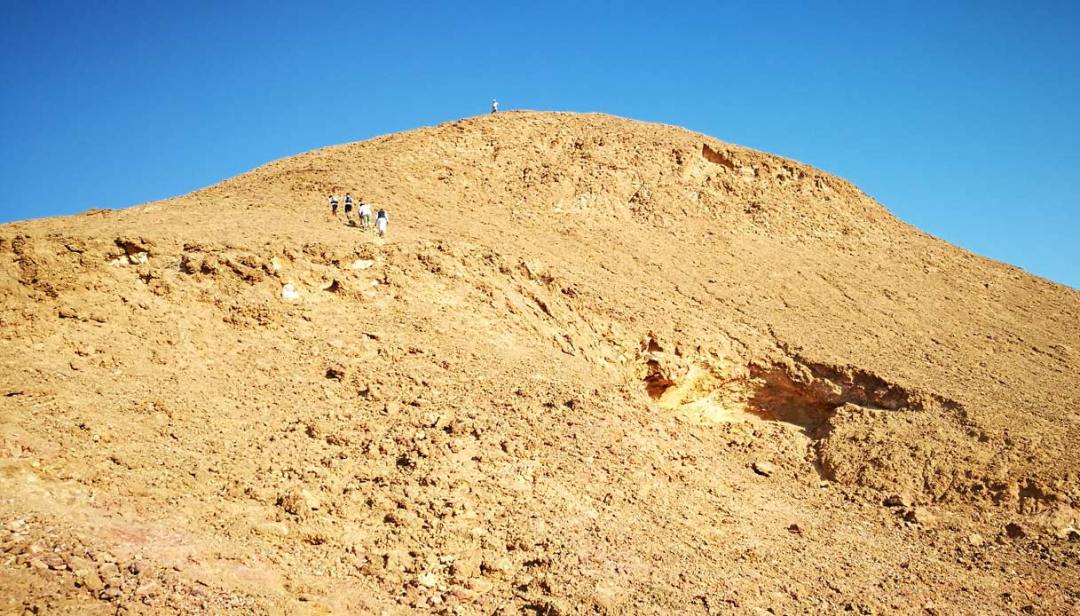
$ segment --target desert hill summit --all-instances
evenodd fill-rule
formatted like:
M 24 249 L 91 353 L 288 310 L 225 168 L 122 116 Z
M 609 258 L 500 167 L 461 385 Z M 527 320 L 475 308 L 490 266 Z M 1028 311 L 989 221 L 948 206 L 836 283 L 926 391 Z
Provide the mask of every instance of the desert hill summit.
M 6 610 L 40 613 L 495 613 L 1076 613 L 1080 600 L 1080 293 L 948 245 L 905 224 L 849 183 L 805 165 L 676 128 L 593 115 L 511 111 L 294 155 L 185 196 L 132 208 L 0 226 L 0 523 L 0 593 Z M 390 212 L 385 241 L 331 216 L 325 197 L 347 191 Z

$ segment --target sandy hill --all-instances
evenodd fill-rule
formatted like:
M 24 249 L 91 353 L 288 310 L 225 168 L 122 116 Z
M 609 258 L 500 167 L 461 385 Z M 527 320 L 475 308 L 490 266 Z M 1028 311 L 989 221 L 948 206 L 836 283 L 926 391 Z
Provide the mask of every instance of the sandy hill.
M 899 221 L 852 185 L 806 165 L 675 128 L 598 115 L 515 112 L 471 119 L 300 154 L 185 196 L 137 207 L 0 226 L 0 609 L 18 613 L 538 613 L 1077 613 L 1080 597 L 1080 293 L 958 249 Z M 386 240 L 330 216 L 325 195 L 348 191 L 390 211 Z

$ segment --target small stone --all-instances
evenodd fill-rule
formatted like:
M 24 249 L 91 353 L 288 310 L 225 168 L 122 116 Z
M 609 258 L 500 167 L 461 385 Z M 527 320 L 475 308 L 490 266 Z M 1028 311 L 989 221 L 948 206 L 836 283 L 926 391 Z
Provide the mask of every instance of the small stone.
M 321 506 L 321 502 L 319 497 L 305 489 L 300 491 L 300 493 L 305 505 L 311 510 L 319 510 Z
M 78 579 L 83 587 L 90 591 L 95 593 L 99 592 L 104 588 L 104 584 L 99 575 L 95 572 L 91 572 Z
M 135 595 L 140 597 L 153 596 L 159 591 L 159 584 L 155 581 L 150 581 L 139 586 L 135 591 Z
M 1068 506 L 1058 506 L 1048 517 L 1045 521 L 1049 531 L 1058 539 L 1073 541 L 1080 539 L 1080 512 Z M 1063 495 L 1057 498 L 1063 502 L 1067 498 Z
M 358 391 L 359 398 L 360 397 L 367 400 L 376 401 L 380 400 L 380 394 L 378 388 L 373 385 L 363 385 Z
M 503 557 L 493 560 L 485 560 L 482 565 L 483 571 L 488 575 L 494 577 L 509 577 L 513 569 L 513 562 L 508 558 Z
M 491 591 L 494 587 L 493 583 L 485 578 L 481 577 L 470 579 L 468 583 L 469 588 L 479 594 L 483 594 Z
M 968 536 L 968 541 L 970 545 L 977 547 L 984 545 L 985 541 L 982 535 L 977 533 L 973 533 Z
M 619 608 L 623 601 L 624 591 L 623 587 L 610 580 L 605 580 L 597 584 L 592 595 L 591 600 L 601 609 L 603 613 L 620 611 Z
M 924 527 L 930 527 L 935 525 L 937 521 L 937 516 L 924 507 L 915 507 L 910 509 L 905 513 L 904 518 L 906 520 Z
M 1019 539 L 1027 536 L 1027 532 L 1024 527 L 1017 523 L 1010 523 L 1005 526 L 1005 533 L 1008 538 L 1013 539 Z
M 120 596 L 121 592 L 118 588 L 113 587 L 109 587 L 100 591 L 98 595 L 99 599 L 107 601 L 112 601 L 116 599 Z
M 420 585 L 425 587 L 432 588 L 436 587 L 438 584 L 438 578 L 432 573 L 428 572 L 418 576 L 417 580 Z
M 67 565 L 74 575 L 81 577 L 93 572 L 97 571 L 95 565 L 89 560 L 85 558 L 74 556 L 70 556 L 67 561 Z
M 120 577 L 120 571 L 118 566 L 113 562 L 109 563 L 106 563 L 99 566 L 98 571 L 103 579 L 108 580 L 116 579 Z
M 303 516 L 320 508 L 320 500 L 313 494 L 305 489 L 291 491 L 286 494 L 279 497 L 277 503 L 285 511 L 293 515 Z
M 460 579 L 468 579 L 480 576 L 481 572 L 481 560 L 479 554 L 472 553 L 457 557 L 451 566 L 451 572 Z
M 62 556 L 54 552 L 46 554 L 43 559 L 49 569 L 56 570 L 63 570 L 67 568 L 67 564 Z
M 767 477 L 771 476 L 775 471 L 776 469 L 774 465 L 767 461 L 759 460 L 753 462 L 751 466 L 755 473 Z
M 286 283 L 281 290 L 281 298 L 286 301 L 295 301 L 300 299 L 300 293 L 292 283 Z
M 883 505 L 887 507 L 899 507 L 906 508 L 911 507 L 912 503 L 910 498 L 908 496 L 900 494 L 893 494 L 884 499 Z

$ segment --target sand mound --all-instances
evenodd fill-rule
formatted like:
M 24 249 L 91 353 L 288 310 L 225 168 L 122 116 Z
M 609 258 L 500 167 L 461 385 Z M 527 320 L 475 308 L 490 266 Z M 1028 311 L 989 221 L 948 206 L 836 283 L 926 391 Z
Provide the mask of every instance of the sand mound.
M 297 155 L 185 196 L 139 207 L 0 226 L 0 358 L 0 590 L 5 610 L 47 612 L 363 613 L 426 610 L 445 613 L 1003 612 L 1077 609 L 1080 492 L 1080 293 L 951 247 L 904 224 L 850 184 L 808 166 L 675 128 L 594 115 L 519 112 L 471 119 Z M 348 190 L 392 214 L 385 241 L 331 216 L 324 197 Z

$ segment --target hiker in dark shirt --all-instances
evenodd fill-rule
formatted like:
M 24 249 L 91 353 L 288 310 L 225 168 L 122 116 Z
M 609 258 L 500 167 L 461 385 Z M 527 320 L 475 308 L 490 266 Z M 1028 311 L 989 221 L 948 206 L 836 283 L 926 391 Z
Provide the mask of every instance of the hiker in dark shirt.
M 388 216 L 385 209 L 379 209 L 377 214 L 375 223 L 378 234 L 381 237 L 385 237 L 386 229 L 388 222 Z
M 353 209 L 353 200 L 350 193 L 346 192 L 344 198 L 344 210 L 346 218 L 349 224 L 352 226 L 353 222 L 351 218 L 351 214 Z

